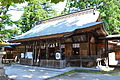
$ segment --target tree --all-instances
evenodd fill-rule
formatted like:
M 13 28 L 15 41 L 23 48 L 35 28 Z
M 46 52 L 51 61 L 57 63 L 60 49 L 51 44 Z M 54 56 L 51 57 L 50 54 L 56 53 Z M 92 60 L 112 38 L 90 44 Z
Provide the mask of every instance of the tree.
M 9 5 L 13 3 L 21 3 L 28 2 L 37 1 L 41 1 L 42 3 L 42 0 L 0 0 L 0 2 L 4 5 L 8 5 L 9 3 Z M 62 1 L 63 2 L 65 0 L 48 0 L 46 1 L 51 1 L 53 3 L 58 3 Z
M 41 20 L 49 18 L 55 16 L 57 16 L 57 12 L 54 10 L 52 8 L 50 3 L 45 1 L 46 0 L 41 1 L 29 2 L 27 6 L 24 8 L 24 12 L 20 20 L 18 21 L 17 22 L 17 26 L 21 28 L 21 30 L 23 33 L 29 30 L 33 27 L 35 26 L 36 22 Z
M 46 3 L 45 0 L 0 0 L 0 40 L 10 39 L 16 35 L 21 33 L 20 30 L 21 32 L 20 27 L 24 33 L 25 32 L 30 29 L 34 26 L 36 21 L 49 18 L 49 17 L 53 17 L 54 14 L 54 16 L 57 15 L 55 11 L 51 9 L 53 8 L 49 7 L 51 6 L 50 3 Z M 8 14 L 6 13 L 10 10 L 9 9 L 10 6 L 15 4 L 16 3 L 25 3 L 23 2 L 28 2 L 28 7 L 27 5 L 24 9 L 25 11 L 22 17 L 21 16 L 21 20 L 17 21 L 13 22 L 15 21 L 12 21 L 10 17 L 13 15 Z M 18 27 L 18 25 L 21 26 L 13 29 L 5 29 L 5 26 L 13 26 L 11 25 L 16 24 Z M 51 0 L 53 2 L 55 1 L 56 3 L 56 1 L 59 2 L 59 0 L 55 0 Z M 64 1 L 62 0 L 60 0 L 60 1 Z M 50 0 L 47 0 L 49 1 L 50 1 Z M 28 27 L 25 27 L 26 26 Z
M 43 20 L 41 19 L 46 19 L 50 17 L 53 17 L 53 15 L 55 16 L 57 15 L 55 11 L 53 10 L 52 9 L 51 4 L 47 2 L 44 0 L 0 0 L 0 36 L 1 34 L 0 39 L 4 40 L 6 39 L 10 39 L 19 33 L 15 33 L 18 32 L 19 32 L 20 35 L 20 32 L 18 30 L 25 32 L 32 28 L 35 25 L 36 21 Z M 15 21 L 15 22 L 10 19 L 12 18 L 10 18 L 12 15 L 6 13 L 10 10 L 9 9 L 10 6 L 15 4 L 16 3 L 25 3 L 23 2 L 28 2 L 28 6 L 27 6 L 23 9 L 25 10 L 23 15 L 19 21 Z M 11 25 L 15 24 L 20 27 L 17 28 L 19 29 L 8 29 L 10 30 L 5 29 L 5 26 L 13 26 Z
M 8 10 L 9 12 L 9 7 L 13 5 L 14 4 L 10 5 L 1 5 L 0 8 L 0 40 L 4 40 L 2 41 L 9 39 L 15 35 L 11 35 L 14 34 L 15 30 L 14 29 L 10 29 L 8 30 L 4 28 L 7 26 L 12 26 L 14 24 L 14 20 L 13 22 L 10 17 L 13 15 L 7 14 Z M 17 33 L 16 32 L 16 34 L 17 34 Z
M 1 4 L 4 5 L 10 5 L 14 3 L 24 3 L 26 1 L 33 1 L 31 0 L 0 0 Z
M 7 15 L 8 8 L 9 10 L 10 5 L 6 5 L 6 6 L 1 5 L 0 10 L 0 31 L 2 28 L 3 30 L 6 24 L 11 25 L 12 20 L 11 22 L 10 17 L 12 15 L 8 14 Z
M 78 11 L 82 9 L 93 7 L 95 7 L 99 12 L 100 10 L 101 16 L 101 17 L 104 23 L 105 23 L 105 27 L 109 34 L 116 34 L 120 33 L 120 30 L 118 29 L 120 25 L 120 0 L 78 0 L 70 1 L 72 0 L 67 0 L 67 4 L 66 7 L 62 13 L 63 14 L 69 13 L 76 10 L 77 11 Z M 75 9 L 76 8 L 78 9 Z
M 0 37 L 3 41 L 5 40 L 9 40 L 16 36 L 21 34 L 20 28 L 16 27 L 15 27 L 11 29 L 4 29 L 0 31 L 1 36 Z

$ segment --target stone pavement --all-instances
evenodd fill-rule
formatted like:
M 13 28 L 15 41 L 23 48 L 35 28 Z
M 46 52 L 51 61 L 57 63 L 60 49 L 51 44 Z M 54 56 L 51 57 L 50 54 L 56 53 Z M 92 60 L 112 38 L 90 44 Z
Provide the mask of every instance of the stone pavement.
M 3 67 L 5 68 L 5 72 L 8 76 L 10 79 L 21 80 L 41 80 L 56 76 L 57 75 L 59 75 L 65 72 L 72 71 L 70 70 L 76 69 L 71 67 L 70 67 L 62 69 L 58 69 L 48 68 L 37 67 L 33 66 L 29 66 L 16 64 L 14 65 Z
M 53 70 L 37 67 L 33 66 L 35 67 L 31 66 L 21 65 L 13 65 L 11 66 L 6 66 L 5 68 L 5 72 L 8 76 L 10 79 L 19 80 L 41 80 L 51 77 L 58 75 L 64 72 L 62 71 Z
M 41 80 L 56 76 L 62 74 L 62 73 L 70 71 L 75 69 L 79 69 L 92 70 L 97 70 L 99 69 L 91 68 L 87 68 L 73 67 L 68 67 L 63 69 L 59 69 L 47 68 L 32 66 L 29 66 L 16 64 L 15 65 L 7 66 L 5 68 L 5 72 L 8 76 L 10 79 L 21 80 Z

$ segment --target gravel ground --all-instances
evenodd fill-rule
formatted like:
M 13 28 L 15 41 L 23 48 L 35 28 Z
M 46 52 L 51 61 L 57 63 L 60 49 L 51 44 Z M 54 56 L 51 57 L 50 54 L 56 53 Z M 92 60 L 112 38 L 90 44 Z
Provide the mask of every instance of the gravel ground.
M 5 68 L 5 72 L 8 76 L 10 79 L 19 80 L 41 80 L 51 77 L 58 75 L 64 72 L 61 71 L 53 70 L 41 68 L 39 67 L 32 66 L 18 65 L 13 65 L 11 66 L 6 66 Z
M 13 65 L 11 66 L 6 66 L 5 68 L 5 72 L 8 76 L 10 79 L 19 80 L 45 80 L 43 79 L 52 80 L 120 80 L 120 72 L 119 72 L 112 74 L 101 74 L 89 73 L 77 72 L 65 75 L 58 77 L 54 77 L 61 74 L 65 72 L 67 72 L 73 70 L 74 70 L 73 66 L 72 68 L 70 67 L 62 69 L 58 69 L 46 68 L 31 66 L 21 65 Z M 89 68 L 87 69 L 86 67 L 85 69 L 90 70 L 90 69 L 94 70 L 95 69 Z M 76 69 L 78 68 L 75 68 L 75 70 Z M 85 68 L 81 68 L 83 69 Z M 117 74 L 119 75 L 116 75 Z M 49 78 L 51 79 L 48 79 Z
M 46 79 L 49 80 L 120 80 L 120 75 L 117 75 L 113 74 L 115 75 L 105 74 L 101 74 L 87 73 L 76 72 L 74 73 L 68 74 L 63 76 L 51 78 L 52 79 Z M 120 73 L 119 72 L 119 74 L 120 74 Z
M 0 76 L 0 80 L 8 80 L 10 79 L 6 76 Z

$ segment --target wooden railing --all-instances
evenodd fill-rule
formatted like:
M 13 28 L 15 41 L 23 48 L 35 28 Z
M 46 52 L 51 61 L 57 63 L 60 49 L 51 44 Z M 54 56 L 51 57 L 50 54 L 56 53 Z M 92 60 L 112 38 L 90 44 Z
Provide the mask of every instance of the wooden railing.
M 15 60 L 13 59 L 2 59 L 2 63 L 5 64 L 10 64 L 15 63 Z
M 20 59 L 20 64 L 27 65 L 33 65 L 32 60 L 33 59 Z
M 96 59 L 100 57 L 100 55 L 89 55 L 91 56 L 87 55 L 81 55 L 83 56 L 77 55 L 71 55 L 69 56 L 65 56 L 65 59 L 64 60 L 60 60 L 52 59 L 53 60 L 47 59 L 41 59 L 40 62 L 37 62 L 33 64 L 34 65 L 36 65 L 42 67 L 58 68 L 63 68 L 69 66 L 82 66 L 86 65 L 86 61 L 88 66 L 89 63 L 89 65 L 93 65 L 96 61 Z M 32 65 L 32 63 L 32 59 L 20 59 L 20 64 Z
M 82 60 L 80 59 L 86 60 L 84 59 L 89 60 L 97 60 L 95 59 L 102 57 L 99 55 L 81 55 L 83 56 L 77 55 L 69 55 L 71 56 L 66 56 L 65 58 L 67 61 L 72 60 Z
M 43 67 L 56 68 L 65 68 L 66 66 L 66 61 L 64 60 L 41 60 L 39 65 L 41 66 L 39 67 Z

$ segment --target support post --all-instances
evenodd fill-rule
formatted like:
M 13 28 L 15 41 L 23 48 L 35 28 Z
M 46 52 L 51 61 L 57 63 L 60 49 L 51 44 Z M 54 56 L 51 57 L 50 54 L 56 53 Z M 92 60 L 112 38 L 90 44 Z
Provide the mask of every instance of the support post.
M 24 58 L 25 60 L 26 50 L 26 45 L 25 43 L 25 49 L 24 54 Z
M 46 45 L 45 43 L 46 51 L 46 58 L 47 60 L 49 56 L 48 51 L 48 43 L 46 39 Z
M 98 48 L 97 39 L 95 43 L 95 44 L 96 56 L 98 56 Z
M 105 57 L 108 57 L 108 41 L 109 40 L 105 39 Z
M 41 54 L 41 42 L 39 45 L 39 50 L 38 55 L 39 53 L 39 59 L 38 66 L 40 66 Z
M 70 43 L 66 43 L 65 46 L 65 55 L 67 56 L 71 56 L 72 54 L 72 44 Z
M 38 56 L 38 42 L 36 40 L 35 49 L 35 62 L 37 62 Z
M 33 41 L 33 66 L 35 63 L 34 64 L 35 57 L 35 43 Z
M 79 45 L 79 49 L 80 61 L 80 67 L 82 67 L 82 58 L 81 47 L 81 43 L 79 43 L 80 47 Z
M 90 43 L 90 37 L 91 39 L 90 34 L 88 34 L 88 48 L 89 46 L 88 51 L 88 55 L 91 56 L 91 52 Z

